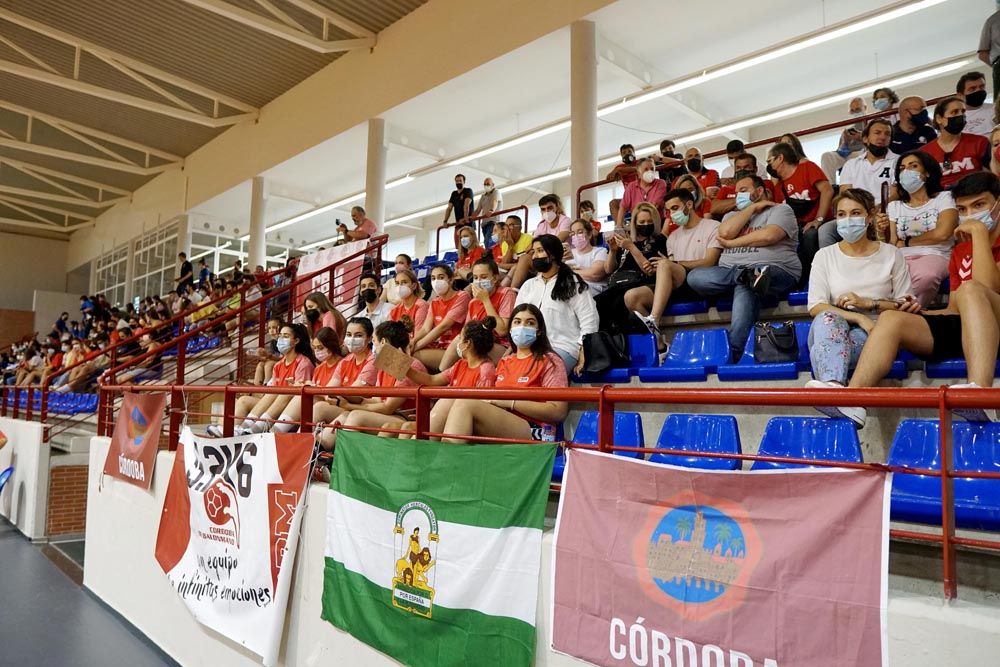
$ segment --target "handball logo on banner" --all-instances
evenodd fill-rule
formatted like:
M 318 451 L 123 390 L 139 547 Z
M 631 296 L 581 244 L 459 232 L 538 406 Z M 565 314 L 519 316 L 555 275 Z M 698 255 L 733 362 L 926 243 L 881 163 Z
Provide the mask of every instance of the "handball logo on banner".
M 232 544 L 239 548 L 239 539 L 240 525 L 237 495 L 234 488 L 224 479 L 218 478 L 209 487 L 203 495 L 204 508 L 207 516 L 214 526 L 209 528 L 210 534 L 209 539 Z M 232 530 L 226 527 L 231 521 L 233 525 Z
M 435 566 L 439 537 L 436 517 L 430 506 L 418 501 L 413 501 L 404 505 L 397 513 L 394 529 L 395 545 L 397 557 L 392 590 L 393 607 L 431 619 L 437 571 L 429 577 L 427 572 Z M 422 546 L 421 539 L 422 529 L 428 540 L 427 546 Z
M 641 531 L 635 546 L 635 561 L 642 576 L 641 581 L 647 596 L 688 620 L 705 620 L 719 613 L 730 612 L 742 605 L 751 575 L 761 556 L 762 546 L 757 534 L 744 509 L 731 501 L 699 498 L 696 502 L 689 491 L 683 497 L 659 507 L 651 513 L 645 530 Z

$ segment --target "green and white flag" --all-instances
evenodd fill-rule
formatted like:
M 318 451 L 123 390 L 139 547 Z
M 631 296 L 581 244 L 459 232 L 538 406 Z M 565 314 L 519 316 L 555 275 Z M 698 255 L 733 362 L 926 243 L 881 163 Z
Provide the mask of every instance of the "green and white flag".
M 413 666 L 530 665 L 534 656 L 536 604 L 541 554 L 542 529 L 555 450 L 552 444 L 467 446 L 424 441 L 387 439 L 344 430 L 339 433 L 327 508 L 327 533 L 322 618 L 405 664 Z

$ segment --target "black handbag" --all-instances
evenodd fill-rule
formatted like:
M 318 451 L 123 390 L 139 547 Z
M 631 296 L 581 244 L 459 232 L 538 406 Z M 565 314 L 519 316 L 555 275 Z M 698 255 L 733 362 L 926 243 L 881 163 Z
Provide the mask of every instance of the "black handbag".
M 627 352 L 627 338 L 621 334 L 614 334 L 604 331 L 597 332 L 585 335 L 583 340 L 584 367 L 582 372 L 597 374 L 603 373 L 612 368 L 628 367 L 630 362 Z
M 615 271 L 608 279 L 608 289 L 622 288 L 636 286 L 641 283 L 644 277 L 643 273 L 639 271 L 628 269 Z
M 754 329 L 754 359 L 756 363 L 784 363 L 798 361 L 799 349 L 796 331 L 792 322 L 787 321 L 782 323 L 756 322 Z

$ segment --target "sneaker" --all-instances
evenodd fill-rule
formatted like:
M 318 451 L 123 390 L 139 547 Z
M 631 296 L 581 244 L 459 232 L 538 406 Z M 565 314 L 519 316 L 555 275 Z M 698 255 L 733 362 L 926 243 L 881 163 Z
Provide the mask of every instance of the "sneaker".
M 857 430 L 863 428 L 866 422 L 867 412 L 865 408 L 857 407 L 815 406 L 815 409 L 819 412 L 835 419 L 849 419 L 854 425 Z M 805 385 L 806 388 L 815 389 L 841 389 L 844 387 L 838 383 L 815 380 L 810 380 Z
M 659 337 L 660 333 L 658 323 L 652 317 L 643 315 L 638 311 L 632 311 L 635 316 L 645 325 L 649 332 Z
M 238 426 L 234 428 L 234 436 L 244 436 L 253 435 L 254 433 L 252 429 L 243 427 L 242 426 Z
M 750 286 L 752 290 L 756 295 L 761 300 L 768 292 L 770 285 L 770 276 L 768 273 L 769 266 L 765 265 L 760 268 L 756 274 Z
M 214 424 L 210 424 L 206 429 L 206 435 L 217 438 L 223 437 L 223 434 L 221 426 Z
M 951 411 L 956 415 L 970 422 L 988 422 L 995 421 L 997 414 L 995 410 L 991 410 L 992 415 L 984 409 L 980 408 L 955 408 Z M 951 389 L 966 389 L 981 388 L 976 382 L 949 385 Z

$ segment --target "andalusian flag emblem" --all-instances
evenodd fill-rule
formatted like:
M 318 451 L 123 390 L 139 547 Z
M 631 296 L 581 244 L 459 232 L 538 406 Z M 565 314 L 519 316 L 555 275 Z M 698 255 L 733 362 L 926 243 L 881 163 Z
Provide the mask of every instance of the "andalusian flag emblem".
M 490 665 L 531 665 L 535 646 L 535 621 L 543 524 L 555 447 L 551 444 L 467 446 L 424 441 L 387 439 L 342 430 L 338 440 L 328 501 L 323 618 L 405 664 L 416 666 L 477 665 L 488 656 Z

